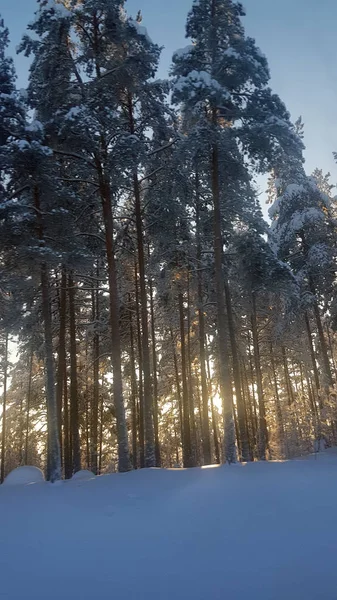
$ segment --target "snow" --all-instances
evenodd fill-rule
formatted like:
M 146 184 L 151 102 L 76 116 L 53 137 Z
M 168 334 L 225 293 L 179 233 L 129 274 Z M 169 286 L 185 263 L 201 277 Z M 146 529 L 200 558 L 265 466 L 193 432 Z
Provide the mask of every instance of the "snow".
M 224 51 L 224 55 L 228 57 L 233 58 L 240 59 L 241 57 L 239 53 L 234 49 L 234 48 L 230 47 Z
M 70 120 L 75 120 L 83 111 L 83 107 L 81 106 L 75 106 L 71 108 L 65 116 L 65 119 Z
M 33 599 L 38 600 L 94 600 L 129 600 L 135 598 L 150 600 L 248 600 L 311 600 L 336 598 L 337 574 L 336 568 L 337 534 L 336 508 L 337 498 L 337 454 L 332 450 L 306 460 L 185 470 L 145 470 L 122 474 L 106 475 L 79 483 L 71 480 L 56 486 L 50 483 L 21 487 L 0 486 L 0 500 L 3 517 L 1 525 L 2 550 L 1 555 L 1 597 L 7 600 Z
M 52 20 L 55 20 L 57 18 L 67 18 L 71 17 L 71 12 L 70 10 L 66 8 L 66 6 L 61 3 L 57 2 L 56 4 L 55 0 L 46 0 L 45 4 L 43 5 L 42 10 L 47 11 L 53 9 L 54 13 L 55 13 L 55 17 L 51 17 Z
M 186 57 L 186 55 L 190 54 L 193 51 L 194 47 L 193 45 L 188 45 L 183 48 L 178 49 L 174 52 L 173 57 L 174 58 L 178 58 L 178 59 Z
M 30 484 L 41 483 L 45 481 L 44 474 L 39 468 L 31 466 L 23 466 L 15 469 L 8 474 L 4 481 L 3 485 L 8 486 L 26 485 Z
M 38 120 L 34 119 L 31 123 L 26 126 L 26 131 L 38 133 L 36 132 L 43 132 L 43 127 L 42 123 Z
M 201 71 L 193 70 L 186 76 L 178 76 L 174 84 L 175 91 L 179 92 L 183 92 L 186 88 L 188 89 L 192 87 L 196 90 L 205 90 L 209 93 L 221 93 L 223 97 L 229 98 L 230 94 L 220 85 L 218 81 L 211 77 L 210 73 L 206 71 Z M 193 90 L 192 94 L 190 91 L 191 97 L 195 93 Z
M 95 478 L 95 477 L 94 473 L 88 470 L 87 470 L 84 469 L 77 472 L 72 476 L 72 480 L 79 481 L 86 481 Z
M 153 44 L 153 42 L 150 36 L 149 36 L 147 28 L 141 25 L 137 21 L 130 18 L 129 21 L 131 25 L 135 28 L 138 34 L 146 38 L 146 39 L 148 43 Z

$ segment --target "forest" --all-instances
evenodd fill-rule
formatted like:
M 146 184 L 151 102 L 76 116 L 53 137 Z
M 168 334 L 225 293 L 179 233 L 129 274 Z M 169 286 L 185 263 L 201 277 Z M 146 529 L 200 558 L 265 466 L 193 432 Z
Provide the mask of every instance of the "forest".
M 131 18 L 122 0 L 37 0 L 37 10 L 17 50 L 30 58 L 28 89 L 17 89 L 14 59 L 8 53 L 10 33 L 0 18 L 0 259 L 1 481 L 17 466 L 30 465 L 41 468 L 52 483 L 86 468 L 96 474 L 152 467 L 191 467 L 214 464 L 289 459 L 337 445 L 337 303 L 335 292 L 337 269 L 337 203 L 330 178 L 320 167 L 307 174 L 303 159 L 305 125 L 300 117 L 294 123 L 284 103 L 271 89 L 267 58 L 244 30 L 242 4 L 233 0 L 194 0 L 185 25 L 189 45 L 175 52 L 167 79 L 157 79 L 161 50 L 144 27 L 141 12 Z M 269 202 L 269 220 L 263 218 L 263 202 Z

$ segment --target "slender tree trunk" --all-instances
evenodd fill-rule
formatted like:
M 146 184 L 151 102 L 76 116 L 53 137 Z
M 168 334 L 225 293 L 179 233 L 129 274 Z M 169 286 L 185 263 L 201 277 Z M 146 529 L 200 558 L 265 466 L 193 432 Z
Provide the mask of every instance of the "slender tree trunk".
M 220 459 L 220 447 L 219 443 L 218 430 L 216 420 L 214 404 L 213 398 L 211 395 L 211 402 L 212 424 L 213 431 L 214 447 L 214 451 L 216 460 L 216 464 L 220 464 L 221 460 Z
M 100 348 L 100 339 L 98 329 L 98 325 L 100 317 L 99 294 L 99 290 L 92 290 L 92 317 L 95 324 L 95 329 L 93 339 L 93 392 L 91 412 L 90 437 L 90 460 L 92 472 L 96 475 L 98 474 L 98 427 L 99 405 L 99 372 L 100 362 L 99 358 Z M 97 279 L 99 276 L 99 266 L 96 267 Z
M 328 340 L 329 349 L 334 373 L 334 383 L 337 383 L 337 367 L 334 354 L 333 343 L 331 337 L 330 329 L 328 324 L 326 324 L 326 328 Z
M 327 391 L 333 384 L 331 369 L 325 337 L 319 308 L 317 300 L 316 291 L 312 278 L 310 278 L 310 290 L 314 297 L 313 308 L 318 334 L 320 344 L 320 348 L 323 366 L 323 373 L 324 387 Z
M 4 366 L 3 371 L 3 392 L 2 415 L 2 428 L 1 451 L 1 459 L 0 478 L 2 484 L 5 477 L 6 449 L 6 424 L 7 412 L 6 414 L 7 406 L 7 391 L 8 369 L 8 335 L 6 332 L 5 339 Z
M 223 275 L 223 245 L 221 229 L 221 213 L 220 200 L 219 177 L 219 159 L 218 146 L 214 142 L 212 152 L 211 168 L 212 176 L 212 190 L 214 214 L 214 245 L 215 267 L 215 276 L 217 311 L 218 341 L 218 360 L 220 384 L 220 389 L 223 406 L 224 426 L 224 460 L 230 464 L 236 461 L 235 428 L 233 414 L 233 394 L 228 351 L 226 336 L 226 326 L 225 303 L 223 289 L 224 280 Z M 213 124 L 215 128 L 217 122 L 216 109 L 213 109 Z
M 42 308 L 42 314 L 44 326 L 45 362 L 46 384 L 48 445 L 47 446 L 47 479 L 53 482 L 61 478 L 61 458 L 59 438 L 58 415 L 58 411 L 55 390 L 55 370 L 53 349 L 52 321 L 50 291 L 49 270 L 46 263 L 42 261 L 40 270 L 41 284 Z M 40 247 L 43 251 L 45 245 L 39 189 L 35 185 L 34 192 L 34 203 L 37 219 L 37 234 L 39 241 Z
M 61 279 L 61 285 L 59 305 L 59 336 L 58 355 L 57 378 L 56 397 L 57 401 L 59 434 L 61 457 L 61 465 L 62 463 L 63 446 L 62 441 L 62 402 L 63 394 L 64 374 L 66 367 L 66 347 L 65 343 L 66 333 L 66 322 L 67 300 L 66 285 L 67 287 L 67 280 L 65 268 L 62 268 Z
M 179 413 L 181 439 L 182 441 L 184 437 L 183 430 L 184 426 L 183 419 L 183 412 L 181 394 L 181 390 L 179 373 L 177 355 L 176 353 L 174 337 L 172 328 L 170 328 L 170 334 L 172 345 L 175 376 L 176 388 L 177 397 Z
M 187 355 L 187 364 L 188 386 L 189 409 L 190 419 L 191 438 L 192 458 L 194 465 L 198 464 L 199 456 L 199 450 L 197 440 L 195 417 L 195 408 L 193 387 L 192 366 L 191 334 L 191 323 L 190 300 L 190 270 L 188 265 L 187 274 Z
M 103 455 L 103 430 L 104 408 L 104 400 L 102 395 L 100 406 L 100 418 L 99 439 L 99 456 L 98 469 L 98 473 L 100 474 L 102 473 Z
M 25 443 L 24 464 L 28 466 L 28 449 L 29 437 L 30 415 L 31 402 L 32 384 L 33 366 L 33 362 L 34 354 L 32 348 L 30 353 L 29 370 L 29 374 L 27 394 L 26 415 L 26 428 Z
M 278 439 L 281 457 L 284 458 L 286 457 L 285 444 L 285 438 L 284 425 L 281 405 L 278 387 L 277 374 L 275 364 L 273 346 L 271 341 L 270 346 L 270 354 L 272 371 L 274 387 L 275 395 L 275 410 L 277 427 L 278 435 Z
M 145 272 L 145 260 L 142 216 L 140 186 L 138 178 L 137 166 L 135 167 L 133 175 L 133 185 L 135 205 L 135 213 L 137 240 L 137 245 L 139 272 L 141 313 L 142 333 L 143 375 L 144 373 L 144 416 L 145 438 L 145 467 L 154 467 L 156 462 L 155 449 L 155 442 L 153 418 L 153 404 L 151 380 L 151 374 L 149 342 L 148 313 Z M 131 135 L 135 134 L 134 112 L 132 96 L 129 92 L 128 97 L 129 126 Z
M 159 420 L 158 397 L 157 363 L 156 345 L 155 324 L 154 307 L 153 288 L 152 281 L 150 281 L 150 297 L 151 319 L 152 352 L 153 378 L 153 404 L 154 424 L 155 444 L 155 448 L 156 466 L 160 467 L 161 465 L 160 444 L 159 439 Z
M 78 472 L 81 468 L 81 455 L 79 431 L 79 419 L 78 396 L 77 369 L 77 355 L 76 332 L 75 298 L 75 289 L 72 274 L 69 274 L 68 279 L 69 293 L 69 318 L 70 340 L 70 426 L 72 441 L 72 465 L 73 473 Z
M 249 415 L 250 433 L 251 460 L 254 460 L 256 446 L 257 446 L 256 416 L 254 412 L 254 404 L 253 399 L 250 392 L 246 364 L 244 358 L 242 361 L 242 371 L 244 379 L 244 384 L 246 389 L 247 405 L 247 410 Z
M 179 303 L 180 329 L 181 353 L 182 374 L 183 404 L 183 457 L 184 467 L 193 467 L 194 465 L 191 440 L 190 417 L 189 412 L 190 407 L 189 404 L 188 391 L 186 367 L 186 358 L 185 335 L 184 313 L 183 298 L 183 294 L 179 293 L 178 299 Z
M 69 410 L 68 393 L 68 380 L 67 373 L 66 364 L 64 365 L 63 382 L 63 418 L 64 428 L 63 432 L 64 440 L 64 471 L 65 479 L 70 479 L 72 475 L 72 445 L 71 441 L 70 420 Z
M 220 464 L 221 460 L 220 446 L 219 441 L 218 430 L 215 413 L 212 388 L 212 380 L 211 375 L 209 355 L 207 349 L 207 342 L 206 344 L 206 360 L 208 383 L 208 395 L 210 399 L 211 403 L 211 409 L 212 423 L 213 435 L 214 451 L 216 460 L 216 464 Z
M 198 241 L 197 253 L 198 275 L 198 300 L 199 342 L 200 370 L 202 405 L 202 438 L 203 450 L 204 464 L 211 464 L 211 447 L 210 440 L 209 417 L 209 408 L 207 382 L 206 368 L 205 337 L 205 319 L 203 305 L 203 282 L 201 266 L 201 249 L 200 238 Z
M 286 350 L 284 346 L 282 348 L 282 356 L 284 368 L 285 377 L 287 393 L 288 397 L 288 406 L 292 406 L 295 400 L 290 376 L 289 371 Z
M 24 452 L 23 447 L 24 431 L 24 427 L 23 406 L 23 401 L 24 397 L 23 390 L 23 386 L 21 382 L 20 389 L 21 387 L 20 394 L 20 408 L 19 419 L 20 425 L 19 452 L 19 463 L 21 467 L 24 463 Z
M 319 393 L 320 386 L 318 370 L 317 365 L 313 343 L 309 317 L 307 312 L 305 312 L 304 315 L 305 324 L 308 338 L 310 355 L 313 369 L 314 375 L 315 384 L 317 393 Z
M 205 330 L 204 313 L 202 308 L 199 308 L 198 312 L 199 320 L 199 341 L 200 363 L 201 392 L 202 398 L 202 432 L 203 450 L 204 464 L 207 465 L 211 464 L 212 460 L 211 453 L 210 432 L 209 423 L 209 401 L 207 383 L 207 379 L 205 363 L 206 362 L 205 343 Z
M 143 357 L 142 346 L 141 323 L 140 313 L 139 308 L 140 304 L 139 299 L 138 274 L 137 265 L 135 265 L 135 287 L 136 305 L 137 327 L 138 355 L 139 386 L 139 409 L 138 413 L 139 417 L 139 435 L 140 457 L 140 467 L 145 468 L 145 442 L 144 419 L 144 404 L 143 381 Z
M 130 469 L 128 436 L 123 395 L 121 358 L 121 346 L 119 316 L 119 303 L 117 281 L 117 274 L 113 243 L 114 230 L 112 210 L 111 193 L 109 182 L 105 180 L 101 164 L 98 163 L 99 180 L 105 233 L 105 244 L 108 267 L 109 301 L 111 338 L 111 355 L 113 374 L 113 386 L 114 402 L 117 425 L 118 455 L 118 467 L 120 472 L 125 472 Z
M 252 294 L 252 311 L 251 320 L 253 340 L 255 366 L 259 412 L 259 460 L 266 460 L 266 453 L 268 445 L 268 436 L 263 389 L 259 342 L 258 337 L 256 307 L 256 299 L 254 291 Z
M 241 390 L 241 377 L 239 359 L 235 331 L 235 327 L 232 306 L 230 291 L 227 277 L 224 277 L 224 285 L 228 322 L 229 334 L 232 352 L 233 370 L 236 398 L 236 402 L 238 418 L 238 427 L 240 439 L 240 443 L 242 455 L 241 458 L 244 463 L 250 461 L 250 454 L 248 437 L 248 433 L 244 402 Z
M 47 479 L 53 482 L 61 479 L 61 457 L 59 439 L 58 414 L 58 410 L 55 391 L 55 370 L 53 349 L 52 323 L 49 280 L 49 275 L 47 267 L 44 263 L 41 268 L 42 307 L 44 326 L 45 354 L 46 386 L 47 408 L 48 440 Z
M 209 407 L 206 368 L 205 335 L 204 295 L 202 260 L 201 230 L 200 215 L 201 208 L 200 185 L 198 173 L 196 170 L 195 180 L 196 202 L 196 227 L 197 249 L 197 270 L 198 292 L 198 310 L 199 332 L 199 345 L 200 367 L 201 386 L 202 406 L 202 443 L 204 463 L 207 465 L 212 463 L 211 452 L 209 420 Z
M 88 339 L 86 336 L 85 347 L 85 394 L 84 398 L 85 402 L 85 431 L 86 453 L 86 468 L 90 469 L 91 460 L 90 459 L 91 455 L 90 448 L 90 408 L 89 385 L 89 366 L 88 357 L 89 359 L 88 352 Z
M 129 316 L 130 347 L 129 357 L 130 356 L 131 385 L 131 410 L 132 432 L 132 458 L 133 468 L 137 469 L 138 464 L 137 457 L 138 453 L 137 434 L 137 406 L 136 402 L 137 392 L 136 369 L 135 364 L 134 339 L 133 329 L 132 314 L 130 309 Z M 131 307 L 131 300 L 129 297 L 129 303 Z

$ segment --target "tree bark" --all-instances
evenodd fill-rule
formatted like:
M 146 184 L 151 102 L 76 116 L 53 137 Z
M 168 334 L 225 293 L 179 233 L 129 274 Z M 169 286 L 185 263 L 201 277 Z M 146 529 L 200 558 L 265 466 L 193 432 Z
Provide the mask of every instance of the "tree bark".
M 258 444 L 259 460 L 266 460 L 266 454 L 268 443 L 268 433 L 267 429 L 265 408 L 262 381 L 262 376 L 258 335 L 257 326 L 256 303 L 255 293 L 253 291 L 252 298 L 252 308 L 251 321 L 253 341 L 255 369 L 256 377 L 259 412 L 259 437 Z
M 46 388 L 47 414 L 47 479 L 53 482 L 61 478 L 61 458 L 59 438 L 58 412 L 55 389 L 55 370 L 53 349 L 52 321 L 50 291 L 49 270 L 45 262 L 41 261 L 40 271 L 42 310 L 42 314 L 44 326 L 45 360 Z M 34 187 L 34 205 L 37 217 L 36 227 L 41 251 L 45 248 L 44 232 L 39 190 L 37 186 Z
M 143 381 L 143 358 L 142 345 L 141 324 L 141 320 L 139 308 L 140 304 L 139 299 L 138 274 L 137 264 L 135 267 L 135 285 L 137 328 L 138 353 L 139 391 L 139 404 L 138 417 L 140 455 L 140 467 L 145 468 L 145 442 L 144 419 L 144 404 Z
M 117 425 L 118 455 L 118 468 L 120 472 L 125 472 L 130 469 L 128 437 L 123 394 L 121 358 L 121 346 L 119 316 L 119 303 L 117 281 L 117 274 L 115 257 L 113 243 L 113 237 L 114 231 L 112 210 L 111 193 L 109 183 L 104 176 L 101 164 L 97 164 L 98 169 L 101 199 L 105 233 L 105 245 L 108 268 L 109 300 L 110 323 L 111 337 L 111 356 L 113 372 L 113 386 L 114 402 Z
M 155 445 L 155 450 L 156 466 L 161 467 L 160 441 L 159 440 L 159 419 L 158 396 L 157 362 L 156 346 L 155 323 L 153 288 L 152 282 L 151 280 L 149 285 L 150 289 L 150 299 L 151 321 L 152 350 L 153 383 L 153 405 L 154 423 Z
M 137 392 L 136 369 L 135 364 L 134 339 L 132 313 L 130 309 L 129 316 L 130 347 L 129 357 L 130 356 L 131 385 L 131 411 L 132 433 L 132 460 L 133 468 L 137 470 L 138 464 L 137 455 L 138 455 L 137 432 L 137 406 L 136 402 Z
M 241 454 L 241 459 L 244 463 L 250 461 L 250 454 L 247 425 L 245 407 L 241 387 L 241 376 L 238 352 L 235 332 L 235 328 L 230 291 L 227 277 L 224 277 L 224 285 L 227 313 L 229 333 L 232 353 L 233 369 L 234 382 L 236 395 L 236 401 L 238 420 L 238 427 L 240 439 Z
M 281 405 L 278 387 L 277 374 L 275 364 L 274 356 L 274 352 L 272 342 L 270 342 L 270 355 L 275 395 L 275 409 L 276 419 L 278 434 L 278 439 L 280 451 L 281 458 L 286 458 L 285 439 L 284 425 Z
M 228 351 L 226 336 L 226 326 L 225 303 L 223 289 L 223 245 L 221 227 L 221 213 L 220 200 L 219 177 L 219 153 L 216 141 L 213 145 L 211 162 L 212 184 L 212 190 L 214 214 L 214 240 L 215 274 L 217 313 L 218 337 L 218 360 L 220 383 L 220 390 L 223 406 L 224 428 L 224 460 L 230 464 L 236 462 L 235 428 L 233 414 L 233 394 Z M 213 124 L 215 129 L 216 123 L 216 109 L 213 109 Z
M 156 462 L 155 453 L 155 443 L 153 417 L 153 400 L 152 395 L 150 357 L 149 344 L 148 313 L 145 273 L 145 260 L 143 230 L 140 188 L 138 177 L 137 168 L 135 168 L 133 175 L 133 185 L 135 205 L 135 212 L 137 239 L 137 246 L 139 271 L 140 293 L 142 333 L 143 375 L 144 373 L 144 412 L 145 444 L 145 467 L 154 467 Z M 129 127 L 131 135 L 135 135 L 135 128 L 132 95 L 128 94 Z
M 179 293 L 178 299 L 179 305 L 180 329 L 181 353 L 182 374 L 183 406 L 183 457 L 184 467 L 189 468 L 194 466 L 193 455 L 192 451 L 190 422 L 188 388 L 187 382 L 186 363 L 185 331 L 184 318 L 183 293 Z
M 45 354 L 46 386 L 47 408 L 48 442 L 47 463 L 47 479 L 53 482 L 61 479 L 61 457 L 59 439 L 58 414 L 58 410 L 55 391 L 55 370 L 53 350 L 52 322 L 50 296 L 49 277 L 47 265 L 42 263 L 41 270 L 42 307 L 44 326 Z
M 63 445 L 62 440 L 62 400 L 63 396 L 64 374 L 66 367 L 66 347 L 65 343 L 66 333 L 66 322 L 67 300 L 67 295 L 66 291 L 67 281 L 66 272 L 65 268 L 62 268 L 61 279 L 60 283 L 61 287 L 59 299 L 59 338 L 58 353 L 57 376 L 56 397 L 57 401 L 58 417 L 59 437 L 60 441 L 61 463 L 62 464 Z
M 315 384 L 317 393 L 319 393 L 320 386 L 319 377 L 317 366 L 317 365 L 313 343 L 311 330 L 309 318 L 307 311 L 304 314 L 304 316 L 305 324 L 308 338 L 310 355 L 313 369 L 314 375 Z
M 78 395 L 77 370 L 77 355 L 76 332 L 75 296 L 75 289 L 72 274 L 69 274 L 68 279 L 68 283 L 69 289 L 68 293 L 69 297 L 69 321 L 70 343 L 70 426 L 72 441 L 72 466 L 73 474 L 81 470 L 81 455 L 79 431 L 79 418 Z
M 65 479 L 70 479 L 72 475 L 72 448 L 70 426 L 69 410 L 68 393 L 68 381 L 66 365 L 65 366 L 63 376 L 64 376 L 63 391 L 63 418 L 64 428 L 63 432 L 64 442 L 64 473 Z
M 4 358 L 3 381 L 3 391 L 2 414 L 2 427 L 1 450 L 1 459 L 0 478 L 2 484 L 5 477 L 6 449 L 6 424 L 7 412 L 6 414 L 7 406 L 7 391 L 8 369 L 8 335 L 6 332 L 5 337 L 5 347 Z
M 95 329 L 93 339 L 93 391 L 91 411 L 90 436 L 90 463 L 92 472 L 96 475 L 98 474 L 98 425 L 99 403 L 99 370 L 100 362 L 99 358 L 100 346 L 100 341 L 98 329 L 97 329 L 100 316 L 99 295 L 99 290 L 93 291 L 92 292 L 92 317 L 95 324 Z M 99 268 L 97 265 L 97 277 L 99 277 Z
M 202 262 L 201 234 L 200 231 L 200 205 L 199 182 L 198 174 L 196 174 L 196 180 L 195 184 L 196 192 L 196 224 L 197 246 L 197 268 L 198 290 L 198 311 L 199 333 L 199 346 L 200 368 L 201 386 L 202 408 L 202 443 L 204 463 L 206 465 L 211 464 L 211 446 L 210 439 L 209 416 L 209 408 L 207 382 L 206 367 L 205 338 L 205 319 L 203 303 L 204 303 L 203 281 Z
M 25 443 L 24 464 L 28 466 L 28 451 L 29 435 L 30 415 L 31 401 L 32 385 L 33 363 L 34 354 L 32 348 L 30 353 L 29 370 L 29 374 L 27 394 L 26 413 L 26 428 Z

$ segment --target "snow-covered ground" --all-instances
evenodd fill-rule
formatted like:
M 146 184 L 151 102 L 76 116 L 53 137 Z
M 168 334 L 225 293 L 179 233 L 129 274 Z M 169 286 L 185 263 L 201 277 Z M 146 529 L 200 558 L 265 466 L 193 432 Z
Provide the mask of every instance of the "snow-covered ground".
M 337 453 L 329 451 L 315 458 L 290 462 L 172 471 L 148 470 L 88 479 L 77 479 L 55 485 L 44 482 L 28 485 L 0 486 L 0 599 L 9 600 L 325 600 L 337 600 Z

